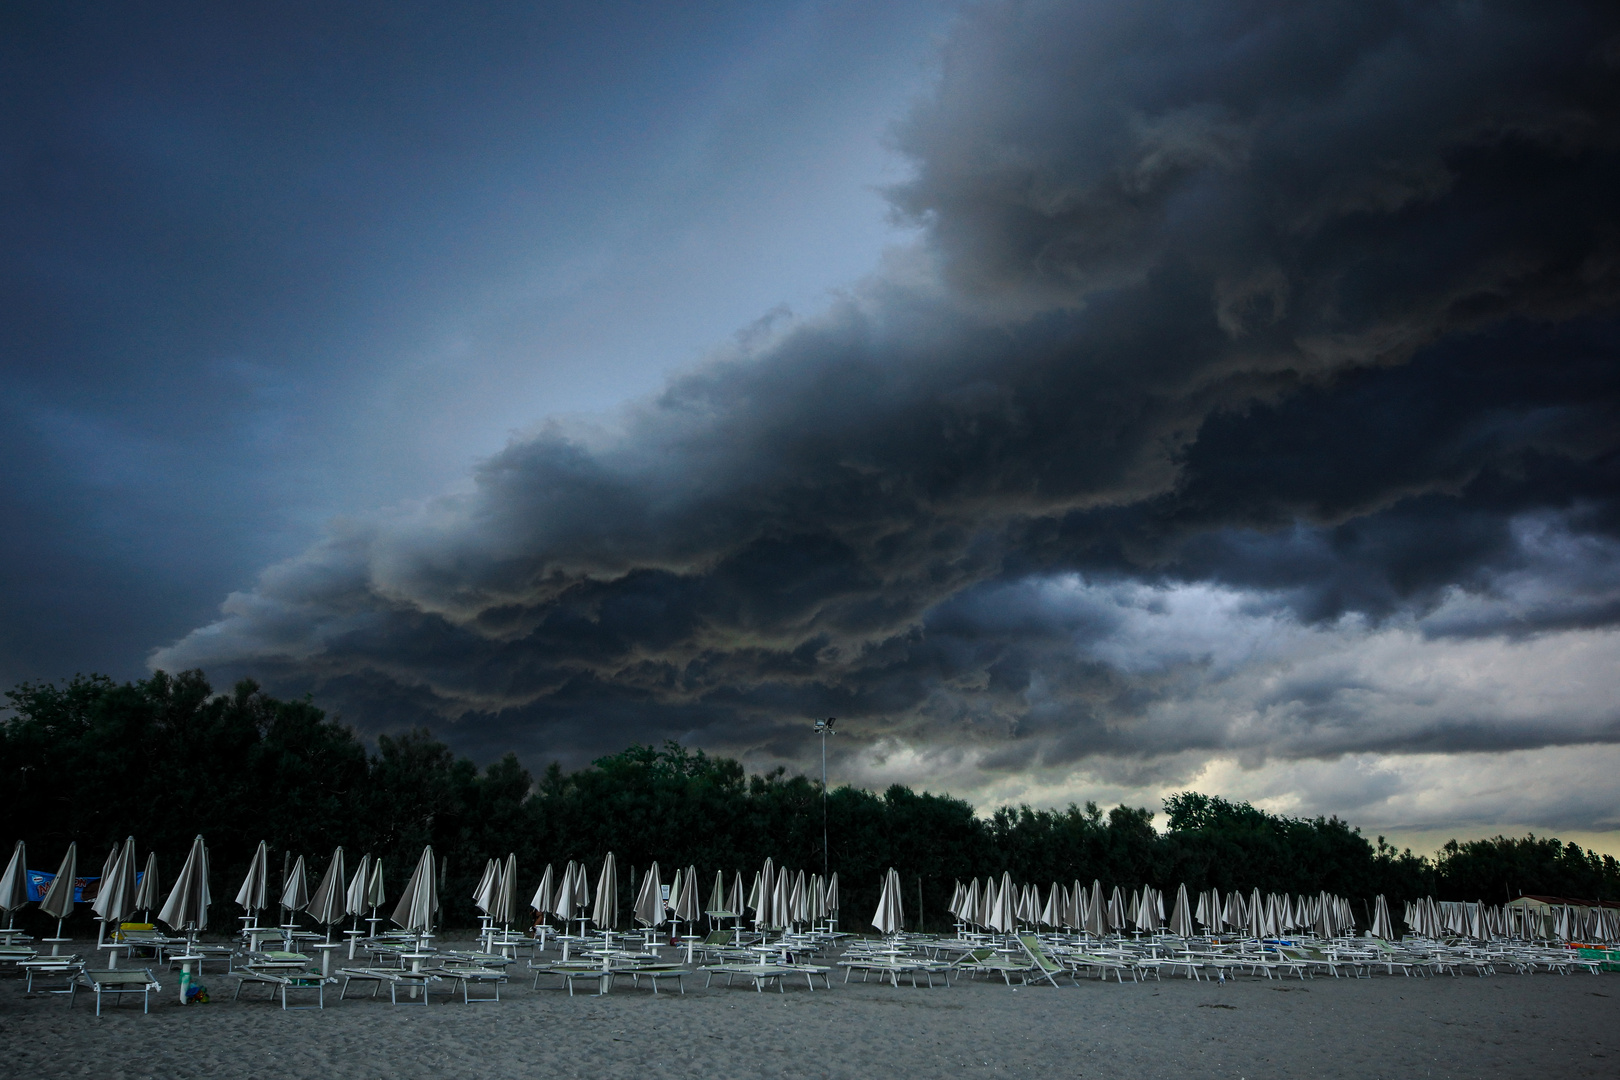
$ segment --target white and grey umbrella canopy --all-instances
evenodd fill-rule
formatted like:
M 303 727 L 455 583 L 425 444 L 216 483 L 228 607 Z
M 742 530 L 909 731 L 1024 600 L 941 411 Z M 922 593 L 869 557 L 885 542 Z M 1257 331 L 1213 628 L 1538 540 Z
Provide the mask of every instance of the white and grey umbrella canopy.
M 367 903 L 367 889 L 371 867 L 370 853 L 363 855 L 347 888 L 345 895 L 345 913 L 352 916 L 361 916 L 372 906 Z
M 476 908 L 487 915 L 495 902 L 495 893 L 499 886 L 500 866 L 496 859 L 489 859 L 473 894 L 473 901 Z
M 807 916 L 808 920 L 813 923 L 823 920 L 827 917 L 828 913 L 825 906 L 825 884 L 820 874 L 812 874 L 809 881 L 807 903 L 808 901 Z
M 1002 883 L 997 890 L 986 924 L 988 928 L 1001 933 L 1011 932 L 1016 926 L 1016 888 L 1013 884 L 1009 872 L 1004 872 Z
M 141 875 L 135 901 L 135 909 L 144 912 L 149 912 L 158 908 L 161 902 L 160 882 L 155 852 L 150 852 Z
M 1394 940 L 1393 926 L 1389 913 L 1386 898 L 1382 893 L 1376 897 L 1370 930 L 1373 936 L 1386 940 Z
M 203 838 L 199 835 L 195 839 L 175 883 L 157 918 L 175 931 L 196 931 L 205 928 L 207 920 L 207 910 L 212 900 L 208 882 L 209 860 Z
M 805 873 L 802 869 L 795 874 L 789 911 L 789 921 L 795 923 L 803 923 L 809 921 L 810 916 L 809 887 Z
M 542 916 L 551 915 L 554 910 L 553 895 L 555 891 L 552 865 L 547 864 L 543 872 L 540 882 L 531 898 L 529 906 L 533 911 Z
M 617 930 L 619 923 L 619 912 L 617 902 L 617 892 L 618 884 L 615 858 L 613 852 L 607 852 L 597 880 L 595 902 L 592 908 L 591 921 L 601 930 Z
M 663 925 L 665 921 L 660 868 L 655 860 L 644 876 L 640 889 L 634 903 L 632 913 L 634 920 L 641 925 L 649 928 Z
M 502 868 L 500 882 L 495 897 L 495 902 L 489 912 L 494 922 L 506 925 L 514 921 L 517 913 L 517 866 L 515 854 L 510 852 Z
M 681 921 L 689 924 L 697 922 L 701 914 L 698 903 L 696 882 L 697 876 L 694 866 L 689 866 L 684 874 L 673 908 L 675 917 Z
M 373 909 L 380 907 L 386 902 L 384 882 L 383 860 L 379 857 L 373 862 L 370 876 L 368 880 L 366 897 L 368 905 Z
M 254 913 L 264 910 L 268 905 L 268 860 L 267 845 L 265 841 L 261 841 L 250 863 L 247 874 L 235 898 L 235 902 L 249 912 Z
M 773 860 L 768 857 L 756 878 L 754 894 L 751 898 L 750 906 L 755 911 L 754 920 L 757 928 L 768 928 L 771 924 L 771 907 L 774 899 L 775 875 Z
M 731 913 L 726 905 L 724 879 L 722 870 L 716 870 L 714 883 L 704 912 L 712 917 L 728 917 Z
M 121 854 L 121 845 L 115 843 L 103 863 L 99 878 L 96 879 L 96 897 L 100 896 L 100 891 L 105 885 L 111 876 Z M 99 917 L 99 912 L 92 899 L 92 909 Z
M 55 877 L 39 902 L 40 911 L 61 921 L 71 914 L 75 906 L 74 889 L 77 870 L 76 842 L 71 842 Z
M 966 923 L 979 925 L 979 887 L 977 879 L 970 879 L 966 886 L 963 886 L 963 891 L 957 905 L 957 910 L 959 918 Z
M 4 909 L 8 914 L 13 914 L 29 902 L 26 869 L 26 847 L 24 841 L 18 840 L 4 874 L 0 876 L 0 909 Z
M 745 912 L 743 897 L 743 880 L 741 871 L 736 871 L 734 875 L 731 887 L 728 892 L 725 911 L 726 909 L 733 918 L 741 919 Z
M 1085 931 L 1095 937 L 1105 937 L 1108 931 L 1107 920 L 1100 881 L 1095 880 L 1088 894 L 1088 903 L 1084 926 Z
M 391 917 L 394 923 L 406 930 L 419 933 L 431 929 L 433 917 L 439 909 L 436 881 L 436 863 L 431 845 L 425 847 Z
M 771 928 L 776 929 L 786 929 L 792 921 L 793 874 L 784 868 L 777 875 L 771 906 Z
M 136 890 L 135 841 L 131 835 L 118 851 L 101 883 L 92 907 L 98 917 L 109 923 L 120 923 L 136 910 Z
M 872 925 L 885 935 L 893 935 L 902 931 L 904 924 L 904 915 L 899 874 L 891 867 L 884 876 L 878 905 L 871 921 Z
M 1173 935 L 1185 938 L 1193 936 L 1193 924 L 1191 907 L 1184 882 L 1178 886 L 1178 890 L 1174 908 L 1171 915 L 1169 929 Z
M 321 880 L 313 894 L 309 897 L 305 910 L 317 923 L 328 926 L 340 921 L 347 912 L 345 884 L 344 850 L 339 846 L 334 851 Z
M 292 912 L 303 910 L 308 905 L 310 898 L 307 883 L 307 876 L 304 858 L 300 854 L 295 860 L 286 880 L 279 898 L 280 905 Z
M 552 912 L 565 923 L 579 915 L 576 907 L 574 882 L 576 863 L 571 859 L 565 867 L 560 881 L 554 894 Z
M 837 872 L 832 872 L 827 885 L 825 906 L 830 914 L 835 915 L 839 909 L 839 885 Z

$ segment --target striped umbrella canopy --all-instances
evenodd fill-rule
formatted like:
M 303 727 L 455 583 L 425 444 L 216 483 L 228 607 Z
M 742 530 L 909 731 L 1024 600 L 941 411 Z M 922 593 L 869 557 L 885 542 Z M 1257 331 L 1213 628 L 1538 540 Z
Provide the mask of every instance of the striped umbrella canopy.
M 267 842 L 261 841 L 249 865 L 248 871 L 234 901 L 252 915 L 268 907 L 268 863 Z
M 4 874 L 0 876 L 0 905 L 8 914 L 8 927 L 18 910 L 29 902 L 26 867 L 26 849 L 24 841 L 18 840 Z
M 1004 872 L 1002 882 L 997 890 L 986 925 L 991 929 L 1000 933 L 1010 933 L 1016 928 L 1016 899 L 1017 891 L 1009 872 Z
M 303 910 L 309 904 L 309 895 L 304 857 L 300 854 L 295 860 L 286 880 L 279 898 L 280 906 L 292 912 Z
M 1110 931 L 1117 932 L 1126 928 L 1126 916 L 1124 896 L 1120 887 L 1116 884 L 1111 893 L 1107 908 L 1107 918 Z
M 209 861 L 203 838 L 199 835 L 195 839 L 175 883 L 157 918 L 175 931 L 192 932 L 202 930 L 206 925 L 208 908 L 211 902 L 211 895 L 208 883 Z
M 513 922 L 517 913 L 517 866 L 515 854 L 510 852 L 503 866 L 493 906 L 488 910 L 493 922 L 506 926 Z
M 643 878 L 642 884 L 634 903 L 632 913 L 634 920 L 641 925 L 649 928 L 663 925 L 665 921 L 661 876 L 658 864 L 654 861 Z
M 75 905 L 74 893 L 77 868 L 76 842 L 71 842 L 56 874 L 39 903 L 40 910 L 49 916 L 58 919 L 59 923 L 71 914 Z
M 1184 882 L 1178 886 L 1177 898 L 1170 919 L 1170 930 L 1172 934 L 1185 938 L 1193 936 L 1193 924 L 1191 907 Z
M 368 910 L 367 891 L 371 867 L 371 857 L 368 853 L 363 855 L 348 885 L 345 895 L 345 914 L 356 917 L 362 916 Z
M 1096 879 L 1088 892 L 1088 902 L 1084 924 L 1085 932 L 1096 937 L 1105 937 L 1108 931 L 1100 882 Z
M 499 862 L 492 858 L 487 860 L 484 870 L 472 896 L 475 908 L 487 915 L 495 902 L 495 893 L 498 888 L 501 871 Z
M 343 850 L 341 845 L 335 849 L 315 892 L 310 896 L 305 909 L 316 922 L 327 927 L 329 940 L 331 926 L 342 919 L 346 913 L 345 867 Z
M 903 928 L 904 916 L 899 877 L 896 871 L 891 867 L 884 876 L 878 905 L 870 923 L 883 934 L 890 935 L 898 934 Z M 1011 900 L 1010 894 L 1006 900 L 1010 906 Z
M 150 852 L 144 870 L 141 874 L 135 901 L 135 909 L 147 914 L 160 906 L 161 898 L 159 876 L 155 852 Z
M 675 902 L 673 907 L 675 918 L 688 924 L 696 923 L 701 916 L 697 894 L 697 876 L 695 866 L 688 866 L 682 878 L 681 887 L 673 893 Z
M 959 901 L 958 910 L 959 917 L 965 922 L 971 924 L 978 924 L 979 902 L 979 885 L 977 879 L 971 879 L 963 888 L 963 894 Z
M 1038 921 L 1044 925 L 1055 928 L 1062 924 L 1062 890 L 1060 885 L 1054 881 L 1048 891 L 1045 905 L 1038 917 Z
M 539 884 L 529 903 L 530 908 L 542 917 L 554 913 L 553 896 L 554 890 L 552 865 L 547 864 L 544 870 Z
M 131 835 L 121 847 L 102 880 L 92 907 L 98 917 L 105 923 L 120 923 L 136 910 L 136 887 L 135 840 Z
M 391 916 L 391 921 L 407 931 L 421 933 L 431 929 L 434 915 L 441 909 L 436 884 L 436 863 L 433 849 L 428 845 L 424 849 Z
M 555 894 L 552 913 L 565 923 L 577 916 L 575 900 L 574 878 L 576 865 L 571 859 L 564 869 L 561 880 Z
M 596 885 L 595 903 L 592 909 L 591 921 L 601 930 L 617 930 L 619 923 L 619 911 L 617 903 L 617 874 L 615 858 L 613 852 L 607 852 Z
M 383 860 L 379 857 L 373 861 L 370 875 L 366 887 L 366 901 L 375 915 L 375 910 L 383 905 L 386 901 L 386 896 L 384 882 L 384 867 Z

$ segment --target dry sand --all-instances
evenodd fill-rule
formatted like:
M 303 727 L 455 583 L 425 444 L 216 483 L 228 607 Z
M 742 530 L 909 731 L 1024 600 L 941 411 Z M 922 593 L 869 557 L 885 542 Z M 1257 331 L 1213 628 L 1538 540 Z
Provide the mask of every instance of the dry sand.
M 234 981 L 210 971 L 211 1004 L 181 1008 L 176 1002 L 176 975 L 160 972 L 166 992 L 143 1017 L 137 1000 L 108 1008 L 99 1021 L 84 994 L 70 1011 L 66 997 L 23 994 L 21 979 L 0 978 L 0 1076 L 121 1078 L 258 1077 L 426 1078 L 683 1076 L 908 1077 L 996 1074 L 1113 1078 L 1290 1077 L 1620 1077 L 1620 978 L 1587 974 L 1409 979 L 1396 977 L 1282 982 L 1245 978 L 1224 985 L 1167 978 L 1162 982 L 1018 988 L 968 981 L 932 990 L 834 981 L 833 990 L 710 988 L 690 979 L 685 996 L 619 986 L 607 997 L 579 996 L 514 978 L 499 1003 L 466 1005 L 436 993 L 431 1005 L 391 1006 L 385 998 L 337 1001 L 333 992 L 324 1011 L 285 1012 L 265 999 L 230 1001 Z

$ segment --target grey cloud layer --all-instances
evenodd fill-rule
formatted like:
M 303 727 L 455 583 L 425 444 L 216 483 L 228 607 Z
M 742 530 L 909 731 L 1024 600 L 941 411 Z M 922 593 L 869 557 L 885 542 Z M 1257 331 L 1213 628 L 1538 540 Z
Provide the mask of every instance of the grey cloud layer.
M 992 4 L 969 11 L 945 50 L 938 91 L 897 130 L 917 174 L 891 197 L 928 237 L 821 317 L 746 338 L 599 431 L 552 425 L 483 463 L 470 493 L 342 525 L 152 663 L 254 673 L 280 688 L 313 690 L 366 727 L 449 720 L 463 749 L 579 759 L 635 739 L 683 738 L 718 748 L 794 756 L 803 716 L 862 717 L 865 737 L 965 753 L 991 772 L 1106 757 L 1127 770 L 1218 751 L 1303 758 L 1363 751 L 1494 749 L 1620 738 L 1611 694 L 1546 707 L 1488 702 L 1450 682 L 1423 687 L 1373 660 L 1416 650 L 1461 674 L 1468 659 L 1510 666 L 1543 635 L 1573 635 L 1603 657 L 1620 604 L 1616 492 L 1620 269 L 1620 16 L 1600 4 Z

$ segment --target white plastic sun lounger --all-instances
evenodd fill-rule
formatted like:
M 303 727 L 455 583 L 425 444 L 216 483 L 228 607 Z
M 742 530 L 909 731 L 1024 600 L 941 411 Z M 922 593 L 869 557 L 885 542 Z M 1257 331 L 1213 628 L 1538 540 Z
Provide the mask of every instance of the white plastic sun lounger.
M 370 981 L 376 984 L 372 996 L 376 997 L 382 985 L 386 984 L 390 987 L 391 1003 L 398 1005 L 397 991 L 402 984 L 408 987 L 415 986 L 420 988 L 423 1004 L 427 1005 L 428 993 L 428 983 L 441 980 L 439 975 L 429 971 L 414 971 L 386 968 L 339 968 L 333 974 L 345 979 L 340 991 L 340 1000 L 344 999 L 350 983 L 354 981 Z
M 335 978 L 324 976 L 318 971 L 282 971 L 239 968 L 227 974 L 238 980 L 237 987 L 233 1000 L 239 1000 L 242 989 L 248 982 L 264 984 L 270 988 L 270 999 L 274 999 L 279 989 L 283 1010 L 296 1009 L 324 1009 L 324 989 L 326 984 L 336 982 Z M 289 991 L 314 990 L 317 995 L 317 1005 L 289 1006 L 287 998 Z

